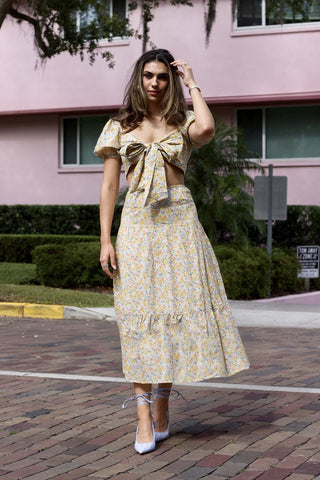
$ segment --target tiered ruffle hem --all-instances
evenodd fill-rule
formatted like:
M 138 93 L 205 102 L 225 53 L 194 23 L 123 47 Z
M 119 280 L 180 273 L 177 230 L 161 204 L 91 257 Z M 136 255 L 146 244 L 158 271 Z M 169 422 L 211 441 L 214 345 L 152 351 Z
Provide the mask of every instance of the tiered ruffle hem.
M 188 383 L 212 377 L 227 377 L 249 367 L 248 360 L 230 310 L 216 258 L 210 243 L 198 219 L 197 212 L 190 191 L 182 185 L 168 187 L 169 198 L 144 207 L 143 192 L 128 193 L 123 210 L 116 248 L 118 270 L 114 280 L 115 305 L 121 341 L 123 369 L 127 381 L 141 383 Z

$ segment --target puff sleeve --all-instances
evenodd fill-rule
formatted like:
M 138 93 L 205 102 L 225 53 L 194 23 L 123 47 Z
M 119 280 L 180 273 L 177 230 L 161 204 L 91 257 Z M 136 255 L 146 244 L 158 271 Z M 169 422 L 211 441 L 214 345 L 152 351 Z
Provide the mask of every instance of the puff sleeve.
M 202 146 L 210 142 L 214 137 L 214 133 L 213 133 L 211 138 L 202 143 L 196 143 L 191 141 L 189 134 L 189 128 L 191 124 L 195 121 L 195 115 L 193 111 L 189 110 L 186 113 L 187 117 L 185 123 L 181 126 L 181 131 L 185 139 L 185 140 L 190 147 L 200 148 Z
M 120 123 L 114 120 L 110 119 L 106 124 L 101 133 L 96 145 L 94 149 L 94 154 L 99 157 L 103 158 L 108 157 L 115 157 L 121 159 L 120 155 L 119 150 L 121 146 L 121 128 Z

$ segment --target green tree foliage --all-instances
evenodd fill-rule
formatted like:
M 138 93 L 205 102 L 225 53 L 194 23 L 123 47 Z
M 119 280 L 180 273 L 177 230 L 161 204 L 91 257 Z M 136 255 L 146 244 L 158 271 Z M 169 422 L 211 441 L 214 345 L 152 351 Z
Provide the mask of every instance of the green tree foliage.
M 299 205 L 289 205 L 288 210 L 287 221 L 278 221 L 273 228 L 273 239 L 274 245 L 283 248 L 292 248 L 296 249 L 297 246 L 306 245 L 320 245 L 320 210 L 319 206 L 311 205 L 307 205 L 303 206 Z
M 106 7 L 106 3 L 98 0 L 70 0 L 66 1 L 56 0 L 26 0 L 22 2 L 14 0 L 0 0 L 0 26 L 8 14 L 19 22 L 25 22 L 33 27 L 35 45 L 39 56 L 42 60 L 49 59 L 62 52 L 67 52 L 71 55 L 79 54 L 82 60 L 86 52 L 92 64 L 99 54 L 109 62 L 109 67 L 113 66 L 111 53 L 104 49 L 97 49 L 100 39 L 112 40 L 113 36 L 123 36 L 129 34 L 128 19 L 121 19 L 116 15 L 110 16 Z
M 262 224 L 253 220 L 253 199 L 252 195 L 253 185 L 253 178 L 248 174 L 248 170 L 263 170 L 256 162 L 246 160 L 251 157 L 237 129 L 226 127 L 228 126 L 218 122 L 214 139 L 208 144 L 198 149 L 193 151 L 186 175 L 186 183 L 191 190 L 198 210 L 199 218 L 209 238 L 212 243 L 235 242 L 240 245 L 246 245 L 248 241 L 248 232 L 250 228 L 263 229 Z
M 91 65 L 99 55 L 108 62 L 109 67 L 114 67 L 113 57 L 109 50 L 99 48 L 99 43 L 103 38 L 112 41 L 113 37 L 136 36 L 142 38 L 144 49 L 150 41 L 149 34 L 149 23 L 153 18 L 153 10 L 166 0 L 129 0 L 128 5 L 130 12 L 140 7 L 143 23 L 142 34 L 133 30 L 129 23 L 129 19 L 122 19 L 115 15 L 109 16 L 106 0 L 70 0 L 66 1 L 56 0 L 7 0 L 0 0 L 0 29 L 7 16 L 11 16 L 19 22 L 25 22 L 33 27 L 35 45 L 39 56 L 41 60 L 49 59 L 63 52 L 67 52 L 71 55 L 80 55 L 81 61 L 87 53 Z M 171 0 L 172 5 L 182 4 L 193 6 L 189 0 Z

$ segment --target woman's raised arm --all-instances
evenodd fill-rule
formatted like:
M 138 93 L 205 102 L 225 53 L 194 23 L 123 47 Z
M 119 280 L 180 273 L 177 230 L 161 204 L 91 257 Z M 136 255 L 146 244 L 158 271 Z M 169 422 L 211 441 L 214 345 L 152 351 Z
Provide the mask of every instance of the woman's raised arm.
M 189 92 L 193 103 L 193 109 L 195 116 L 195 121 L 189 126 L 189 135 L 191 142 L 198 146 L 209 142 L 213 137 L 215 130 L 215 123 L 211 112 L 202 96 L 200 88 L 195 81 L 194 78 L 191 66 L 184 60 L 176 60 L 171 64 L 177 67 L 181 67 L 184 71 L 178 70 L 178 73 L 181 77 L 186 87 L 189 88 Z

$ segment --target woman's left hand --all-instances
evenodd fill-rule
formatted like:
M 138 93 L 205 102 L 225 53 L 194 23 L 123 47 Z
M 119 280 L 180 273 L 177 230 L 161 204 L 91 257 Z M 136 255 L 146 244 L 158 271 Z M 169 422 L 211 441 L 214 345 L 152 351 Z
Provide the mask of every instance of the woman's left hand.
M 178 69 L 177 72 L 183 80 L 184 83 L 186 87 L 190 88 L 191 86 L 196 84 L 193 74 L 191 66 L 184 60 L 176 60 L 173 62 L 171 62 L 171 65 L 182 68 L 182 71 Z

